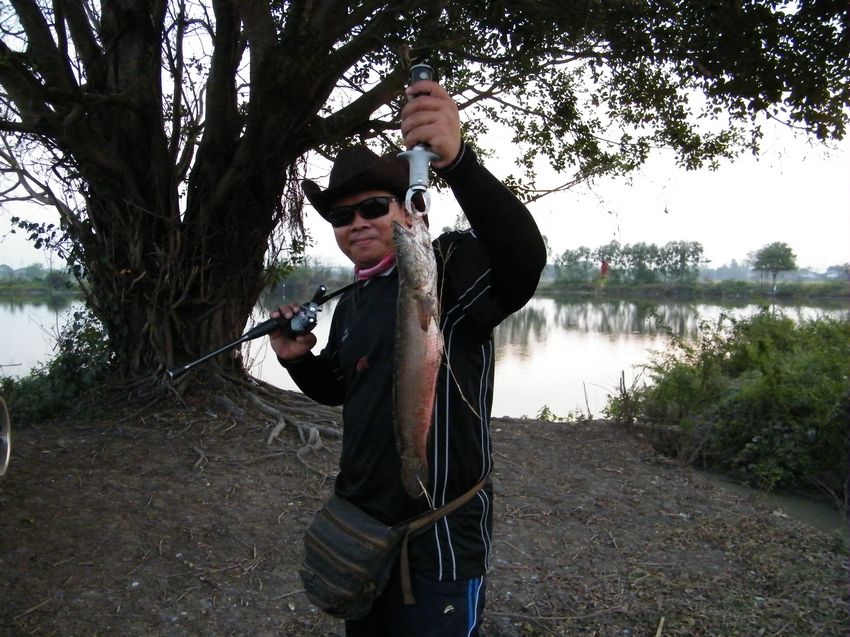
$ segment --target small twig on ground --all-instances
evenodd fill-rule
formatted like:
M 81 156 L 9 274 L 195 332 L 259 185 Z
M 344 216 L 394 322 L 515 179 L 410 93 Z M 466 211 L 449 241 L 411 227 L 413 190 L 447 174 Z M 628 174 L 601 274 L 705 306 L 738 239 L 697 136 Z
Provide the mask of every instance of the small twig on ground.
M 193 446 L 193 450 L 197 453 L 199 457 L 195 462 L 193 466 L 193 471 L 201 472 L 204 468 L 207 463 L 208 463 L 208 459 L 202 450 L 198 446 Z
M 49 598 L 31 607 L 18 615 L 14 617 L 14 622 L 30 614 L 44 606 L 50 602 L 52 598 Z
M 148 554 L 145 550 L 141 560 L 138 565 L 137 565 L 129 571 L 125 575 L 130 576 L 144 566 L 147 559 Z
M 504 544 L 518 553 L 524 557 L 528 557 L 527 553 L 524 552 L 509 542 L 503 540 L 502 543 Z
M 606 530 L 612 543 L 615 549 L 615 550 L 619 551 L 620 550 L 618 545 L 613 535 L 610 530 Z
M 210 435 L 214 434 L 220 436 L 222 436 L 229 431 L 234 428 L 237 424 L 236 419 L 230 417 L 230 419 L 223 421 L 219 424 L 213 426 L 208 430 L 209 431 L 205 430 L 201 433 L 207 434 L 208 432 Z
M 189 576 L 195 576 L 201 578 L 205 576 L 239 568 L 242 564 L 241 562 L 212 569 L 209 569 L 201 571 L 185 571 L 166 575 L 165 577 L 169 579 L 173 578 Z
M 302 588 L 289 592 L 277 597 L 273 598 L 273 601 L 276 601 L 302 593 L 306 591 Z
M 193 423 L 190 420 L 186 425 L 186 426 L 176 432 L 169 432 L 166 437 L 170 440 L 176 438 L 191 427 Z
M 495 455 L 499 456 L 502 460 L 516 467 L 525 468 L 522 464 L 512 460 L 507 455 L 503 453 L 498 451 L 494 451 Z
M 664 622 L 665 624 L 665 617 L 661 616 L 658 627 L 656 632 L 655 637 L 661 637 L 663 632 Z
M 191 592 L 203 588 L 199 585 L 197 586 L 193 586 L 188 588 L 175 599 L 172 603 L 176 604 L 180 601 L 187 595 Z

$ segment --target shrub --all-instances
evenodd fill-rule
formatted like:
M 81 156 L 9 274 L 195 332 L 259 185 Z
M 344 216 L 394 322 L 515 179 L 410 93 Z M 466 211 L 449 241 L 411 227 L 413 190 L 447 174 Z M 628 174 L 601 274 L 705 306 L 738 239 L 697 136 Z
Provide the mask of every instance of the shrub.
M 633 392 L 632 405 L 641 421 L 680 428 L 679 453 L 687 458 L 699 458 L 705 466 L 736 473 L 754 485 L 768 489 L 817 485 L 833 492 L 841 492 L 848 477 L 848 379 L 850 375 L 850 321 L 822 317 L 798 322 L 766 309 L 749 319 L 738 322 L 722 316 L 716 325 L 702 324 L 700 337 L 695 344 L 674 337 L 668 350 L 658 355 L 648 367 L 651 383 Z M 608 402 L 608 411 L 615 419 L 622 400 Z
M 87 309 L 82 312 L 75 312 L 60 334 L 56 345 L 57 355 L 47 363 L 36 367 L 25 378 L 17 379 L 6 377 L 0 378 L 0 390 L 17 422 L 32 422 L 53 417 L 69 411 L 85 393 L 97 388 L 106 376 L 112 358 L 112 354 L 100 324 Z

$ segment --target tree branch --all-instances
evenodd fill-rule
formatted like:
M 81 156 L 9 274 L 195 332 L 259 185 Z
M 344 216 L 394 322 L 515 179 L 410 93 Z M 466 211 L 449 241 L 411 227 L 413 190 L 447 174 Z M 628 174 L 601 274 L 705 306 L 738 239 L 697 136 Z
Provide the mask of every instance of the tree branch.
M 390 74 L 386 76 L 372 89 L 350 104 L 331 115 L 316 122 L 308 127 L 307 132 L 310 139 L 322 140 L 326 143 L 336 141 L 350 134 L 357 125 L 369 120 L 369 116 L 378 108 L 388 102 L 398 93 L 404 82 L 405 70 L 398 68 Z
M 42 133 L 56 125 L 56 114 L 44 103 L 42 86 L 37 80 L 20 61 L 20 56 L 9 49 L 4 42 L 0 39 L 0 83 L 6 91 L 9 97 L 14 104 L 22 121 L 19 125 L 7 120 L 0 122 L 0 126 L 7 130 L 18 132 Z M 48 126 L 51 122 L 54 126 Z
M 55 0 L 57 4 L 62 6 L 65 17 L 77 55 L 82 64 L 85 71 L 87 84 L 97 86 L 102 86 L 104 73 L 103 62 L 103 56 L 94 34 L 91 23 L 83 6 L 84 2 L 64 0 Z
M 182 115 L 183 93 L 182 87 L 185 68 L 183 57 L 183 47 L 186 17 L 185 12 L 185 0 L 180 0 L 178 6 L 178 12 L 175 20 L 176 24 L 176 31 L 173 55 L 171 48 L 164 44 L 173 79 L 172 90 L 171 138 L 169 142 L 169 155 L 172 165 L 174 165 L 179 152 L 182 129 Z M 175 180 L 179 177 L 174 175 Z
M 53 39 L 50 29 L 46 20 L 40 9 L 33 0 L 11 0 L 13 5 L 27 36 L 27 56 L 33 61 L 36 68 L 45 78 L 47 84 L 52 84 L 65 90 L 71 90 L 77 86 L 70 69 L 68 59 L 60 54 Z

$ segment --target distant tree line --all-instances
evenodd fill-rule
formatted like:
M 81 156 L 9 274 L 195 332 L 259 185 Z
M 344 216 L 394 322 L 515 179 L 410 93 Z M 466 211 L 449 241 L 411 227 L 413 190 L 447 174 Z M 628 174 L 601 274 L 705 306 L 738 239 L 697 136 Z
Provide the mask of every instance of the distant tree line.
M 49 291 L 57 291 L 64 290 L 77 285 L 66 269 L 59 270 L 47 269 L 40 264 L 32 264 L 25 267 L 15 269 L 5 264 L 0 264 L 0 285 L 7 286 L 28 286 L 32 288 L 33 284 Z
M 574 250 L 567 250 L 554 260 L 556 283 L 584 283 L 600 279 L 608 279 L 612 284 L 631 283 L 694 282 L 698 278 L 701 266 L 705 264 L 704 249 L 701 243 L 692 241 L 676 241 L 660 246 L 651 243 L 621 244 L 616 240 L 592 250 L 583 246 Z
M 700 279 L 710 281 L 736 280 L 745 281 L 758 280 L 767 285 L 776 285 L 779 274 L 784 274 L 784 280 L 790 282 L 823 281 L 847 281 L 850 277 L 850 263 L 831 265 L 823 273 L 798 267 L 796 255 L 785 242 L 773 242 L 751 253 L 741 262 L 733 260 L 716 268 L 708 268 L 702 245 L 698 242 L 686 241 L 669 242 L 663 246 L 643 243 L 621 245 L 616 240 L 595 249 L 584 247 L 566 250 L 554 260 L 555 282 L 565 284 L 583 284 L 605 280 L 612 284 L 643 283 L 692 283 Z

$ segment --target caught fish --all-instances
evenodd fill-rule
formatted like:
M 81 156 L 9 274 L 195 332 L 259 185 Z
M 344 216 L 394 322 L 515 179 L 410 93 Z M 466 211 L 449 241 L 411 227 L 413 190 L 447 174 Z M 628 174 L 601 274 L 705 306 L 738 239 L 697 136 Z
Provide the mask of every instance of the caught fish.
M 395 222 L 393 231 L 399 275 L 399 285 L 395 342 L 395 365 L 393 395 L 396 444 L 401 461 L 401 477 L 406 493 L 415 498 L 424 494 L 428 478 L 427 443 L 431 425 L 437 377 L 442 356 L 443 341 L 439 326 L 440 310 L 437 289 L 437 272 L 436 261 L 430 237 L 422 215 L 414 214 L 411 229 Z

